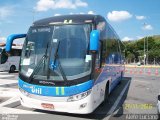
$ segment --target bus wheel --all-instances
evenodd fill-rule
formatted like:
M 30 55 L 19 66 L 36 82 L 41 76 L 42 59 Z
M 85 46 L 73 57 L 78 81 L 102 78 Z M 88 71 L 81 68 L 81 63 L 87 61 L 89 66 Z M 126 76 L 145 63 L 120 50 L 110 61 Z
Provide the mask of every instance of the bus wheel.
M 16 69 L 16 66 L 15 65 L 11 65 L 9 73 L 13 73 Z

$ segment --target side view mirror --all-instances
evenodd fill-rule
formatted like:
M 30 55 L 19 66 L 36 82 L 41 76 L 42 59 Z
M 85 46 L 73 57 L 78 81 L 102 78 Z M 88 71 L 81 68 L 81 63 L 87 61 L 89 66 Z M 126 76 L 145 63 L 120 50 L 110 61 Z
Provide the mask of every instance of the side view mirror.
M 100 34 L 98 30 L 93 30 L 90 35 L 90 51 L 95 52 L 97 52 L 99 47 L 99 38 Z
M 11 50 L 13 41 L 18 38 L 22 38 L 26 37 L 26 34 L 13 34 L 9 36 L 8 36 L 5 49 L 7 51 L 5 52 L 10 52 Z
M 8 35 L 5 48 L 5 52 L 4 50 L 0 55 L 0 62 L 1 64 L 5 63 L 8 59 L 9 54 L 8 54 L 11 50 L 13 41 L 17 38 L 21 38 L 26 37 L 26 34 L 13 34 L 9 36 Z

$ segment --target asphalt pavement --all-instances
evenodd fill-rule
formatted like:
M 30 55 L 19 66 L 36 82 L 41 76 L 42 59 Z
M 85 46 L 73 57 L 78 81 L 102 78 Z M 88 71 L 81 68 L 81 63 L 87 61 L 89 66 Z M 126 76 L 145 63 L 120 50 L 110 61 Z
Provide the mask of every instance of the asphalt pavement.
M 126 70 L 125 76 L 122 81 L 113 91 L 110 95 L 109 98 L 108 103 L 104 104 L 101 104 L 93 113 L 86 115 L 73 114 L 63 113 L 54 112 L 41 110 L 26 108 L 20 105 L 20 103 L 16 97 L 18 96 L 12 95 L 3 97 L 2 95 L 0 98 L 0 106 L 4 113 L 0 116 L 0 118 L 7 117 L 15 118 L 19 120 L 23 119 L 24 120 L 32 119 L 35 120 L 40 120 L 42 119 L 47 120 L 51 119 L 60 120 L 67 119 L 65 120 L 69 120 L 96 119 L 105 119 L 103 120 L 113 119 L 120 120 L 129 119 L 130 115 L 142 115 L 137 117 L 142 117 L 145 115 L 152 115 L 153 119 L 157 119 L 157 110 L 156 106 L 157 102 L 157 96 L 159 92 L 160 88 L 160 75 L 158 70 L 158 74 L 156 74 L 157 68 L 151 68 L 151 75 L 149 71 L 149 75 L 148 73 L 148 68 L 142 72 L 141 73 L 142 68 L 134 68 L 127 67 Z M 0 84 L 0 93 L 2 88 L 5 89 L 10 89 L 13 93 L 13 89 L 18 91 L 17 86 L 17 84 L 15 78 L 17 78 L 17 73 L 13 73 L 8 75 L 14 75 L 14 77 L 0 79 L 0 81 L 4 81 Z M 8 111 L 13 111 L 14 116 L 10 116 L 4 115 L 5 112 L 11 114 L 12 114 L 12 112 Z M 5 83 L 5 79 L 9 81 L 10 79 L 10 84 L 9 82 Z M 12 100 L 13 98 L 13 104 L 12 102 L 11 98 Z M 15 90 L 13 94 L 16 92 Z M 16 100 L 16 104 L 14 103 Z M 1 72 L 0 75 L 1 77 Z

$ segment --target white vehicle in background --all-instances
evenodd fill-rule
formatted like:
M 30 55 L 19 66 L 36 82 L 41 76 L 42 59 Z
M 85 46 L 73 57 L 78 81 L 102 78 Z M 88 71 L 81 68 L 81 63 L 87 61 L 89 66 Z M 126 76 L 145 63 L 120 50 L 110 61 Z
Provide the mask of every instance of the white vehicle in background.
M 1 53 L 4 52 L 5 52 L 5 46 L 1 46 L 3 47 L 0 47 L 0 71 L 3 71 L 14 72 L 14 71 L 19 69 L 19 64 L 22 48 L 22 46 L 12 46 L 12 49 L 9 55 L 8 59 L 5 63 L 1 62 L 3 61 L 1 58 Z

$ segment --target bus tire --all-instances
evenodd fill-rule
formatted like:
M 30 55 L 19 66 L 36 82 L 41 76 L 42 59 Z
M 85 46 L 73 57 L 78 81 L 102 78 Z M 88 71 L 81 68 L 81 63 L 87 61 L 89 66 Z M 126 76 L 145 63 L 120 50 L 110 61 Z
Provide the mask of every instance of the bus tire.
M 16 69 L 16 66 L 15 65 L 11 65 L 9 73 L 13 73 Z
M 103 103 L 107 103 L 109 98 L 109 82 L 107 82 L 105 90 L 104 101 Z

